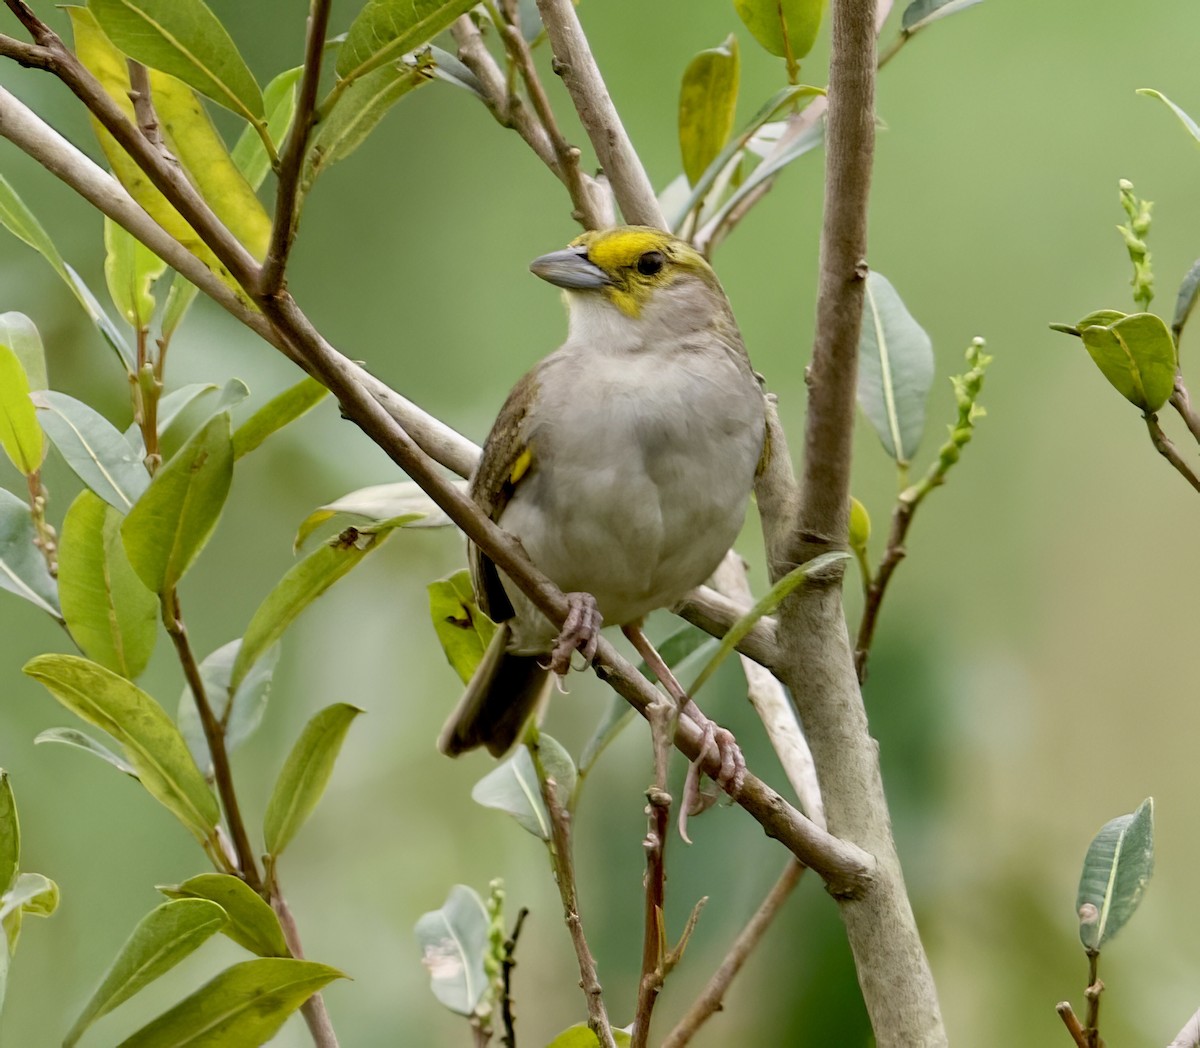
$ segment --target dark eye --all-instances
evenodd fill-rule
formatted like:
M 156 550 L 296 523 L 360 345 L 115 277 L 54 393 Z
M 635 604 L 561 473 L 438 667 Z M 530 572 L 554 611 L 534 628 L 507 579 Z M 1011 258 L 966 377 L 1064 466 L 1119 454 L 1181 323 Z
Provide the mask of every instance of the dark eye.
M 650 251 L 641 255 L 637 263 L 637 268 L 640 273 L 648 276 L 656 274 L 662 269 L 665 263 L 665 259 L 663 254 L 657 251 Z

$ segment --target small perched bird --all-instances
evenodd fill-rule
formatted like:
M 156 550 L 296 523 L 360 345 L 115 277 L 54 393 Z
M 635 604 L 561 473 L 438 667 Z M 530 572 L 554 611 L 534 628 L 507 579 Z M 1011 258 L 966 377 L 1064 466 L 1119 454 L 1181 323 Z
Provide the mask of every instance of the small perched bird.
M 653 609 L 671 605 L 709 577 L 738 535 L 765 444 L 765 400 L 723 290 L 707 261 L 687 243 L 655 228 L 628 226 L 583 234 L 568 247 L 533 260 L 531 272 L 564 290 L 570 318 L 567 341 L 517 382 L 493 426 L 470 484 L 470 495 L 497 524 L 520 540 L 531 561 L 568 596 L 570 615 L 560 632 L 477 547 L 470 546 L 471 574 L 479 607 L 500 625 L 463 697 L 442 731 L 438 748 L 452 756 L 483 745 L 498 757 L 510 750 L 547 692 L 551 674 L 564 675 L 577 648 L 590 660 L 601 623 L 620 625 L 678 701 L 687 701 L 640 630 L 641 619 Z

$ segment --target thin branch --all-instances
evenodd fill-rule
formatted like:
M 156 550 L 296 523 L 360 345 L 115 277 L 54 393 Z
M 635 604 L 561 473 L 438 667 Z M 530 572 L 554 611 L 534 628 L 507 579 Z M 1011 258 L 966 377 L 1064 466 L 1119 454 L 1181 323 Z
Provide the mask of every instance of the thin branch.
M 1059 1003 L 1056 1007 L 1056 1011 L 1078 1048 L 1089 1048 L 1083 1028 L 1074 1012 L 1070 1002 L 1065 1001 Z
M 1143 416 L 1152 442 L 1161 455 L 1183 476 L 1194 489 L 1200 492 L 1200 479 L 1183 458 L 1174 444 L 1160 427 L 1156 414 L 1148 413 Z
M 1087 1042 L 1088 1048 L 1102 1048 L 1102 1042 L 1099 1035 L 1099 1007 L 1101 995 L 1105 986 L 1098 976 L 1098 964 L 1099 952 L 1091 949 L 1088 953 L 1089 968 L 1088 979 L 1088 985 L 1085 991 L 1085 997 L 1087 1001 L 1087 1013 L 1084 1031 Z
M 613 104 L 584 34 L 572 0 L 536 0 L 553 51 L 555 72 L 562 78 L 599 161 L 612 186 L 619 207 L 627 222 L 667 229 L 666 223 L 651 185 Z
M 647 1045 L 653 1010 L 666 976 L 665 909 L 665 850 L 668 837 L 672 799 L 667 787 L 673 721 L 677 711 L 674 704 L 665 697 L 651 707 L 649 720 L 654 759 L 655 776 L 653 785 L 646 790 L 648 828 L 643 843 L 646 859 L 644 882 L 643 943 L 642 963 L 636 1002 L 631 1048 L 643 1048 Z
M 1200 444 L 1200 416 L 1192 410 L 1189 392 L 1184 382 L 1182 374 L 1177 372 L 1174 385 L 1174 391 L 1169 401 L 1184 421 L 1188 429 L 1196 441 Z
M 683 1048 L 709 1018 L 723 1008 L 723 1001 L 733 980 L 740 971 L 797 884 L 806 867 L 791 858 L 783 872 L 753 916 L 741 932 L 698 998 L 662 1042 L 662 1048 Z
M 542 797 L 551 821 L 551 839 L 547 842 L 564 912 L 564 916 L 577 957 L 581 976 L 580 985 L 585 995 L 589 1016 L 589 1025 L 603 1048 L 616 1048 L 604 1003 L 596 966 L 584 933 L 580 915 L 570 830 L 570 816 L 558 799 L 556 782 L 546 774 L 540 759 L 536 742 L 526 744 L 536 770 Z
M 285 269 L 296 232 L 298 218 L 297 205 L 299 186 L 310 134 L 312 130 L 331 5 L 331 0 L 312 0 L 308 17 L 304 65 L 299 86 L 295 115 L 280 159 L 275 212 L 270 242 L 260 276 L 259 294 L 272 295 L 282 286 Z
M 300 1010 L 310 1032 L 315 1048 L 340 1048 L 337 1038 L 321 992 L 316 992 L 305 1001 Z M 270 904 L 279 918 L 286 943 L 293 957 L 303 960 L 304 954 L 298 928 L 289 906 L 279 887 L 272 869 L 271 880 Z
M 528 908 L 521 906 L 512 933 L 504 943 L 504 951 L 501 964 L 502 972 L 503 995 L 501 1002 L 501 1013 L 504 1030 L 500 1044 L 506 1048 L 516 1048 L 515 1019 L 513 1009 L 512 986 L 512 974 L 516 966 L 515 951 L 524 923 L 530 912 Z
M 242 817 L 226 748 L 224 734 L 208 700 L 204 681 L 190 644 L 177 593 L 172 588 L 162 597 L 162 619 L 172 641 L 198 713 L 213 764 L 213 773 L 238 861 L 239 872 L 249 886 L 258 892 L 262 884 L 255 857 Z

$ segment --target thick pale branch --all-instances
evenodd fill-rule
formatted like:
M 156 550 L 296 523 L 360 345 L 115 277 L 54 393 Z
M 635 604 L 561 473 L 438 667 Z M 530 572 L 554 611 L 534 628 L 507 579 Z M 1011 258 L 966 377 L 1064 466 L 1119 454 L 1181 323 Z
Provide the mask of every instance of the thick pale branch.
M 612 185 L 617 202 L 627 222 L 665 228 L 666 223 L 652 187 L 614 106 L 584 34 L 572 0 L 536 0 L 553 50 L 556 71 L 562 78 L 603 169 Z
M 741 603 L 708 586 L 700 586 L 688 593 L 682 601 L 670 610 L 714 637 L 721 638 L 737 620 L 749 610 L 749 603 Z M 770 670 L 779 660 L 775 620 L 767 617 L 758 621 L 737 647 L 739 653 Z

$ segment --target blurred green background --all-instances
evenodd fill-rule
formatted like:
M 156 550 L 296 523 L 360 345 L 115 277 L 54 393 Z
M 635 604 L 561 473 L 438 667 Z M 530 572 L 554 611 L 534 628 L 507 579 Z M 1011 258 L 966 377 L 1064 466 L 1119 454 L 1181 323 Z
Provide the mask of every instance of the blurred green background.
M 1158 871 L 1137 917 L 1102 957 L 1104 1034 L 1110 1043 L 1165 1043 L 1196 1008 L 1200 913 L 1191 878 L 1200 861 L 1194 754 L 1198 732 L 1195 595 L 1200 576 L 1197 497 L 1151 448 L 1135 410 L 1109 388 L 1076 342 L 1046 328 L 1102 307 L 1131 310 L 1116 186 L 1122 176 L 1157 203 L 1151 247 L 1168 318 L 1177 282 L 1200 249 L 1200 154 L 1166 108 L 1133 92 L 1153 85 L 1200 116 L 1195 0 L 1164 0 L 1132 9 L 1114 0 L 988 0 L 917 37 L 881 76 L 870 256 L 933 337 L 938 365 L 922 466 L 953 415 L 949 382 L 971 336 L 984 335 L 995 358 L 982 399 L 989 413 L 950 481 L 919 513 L 879 631 L 867 695 L 910 887 L 956 1045 L 1065 1045 L 1053 1004 L 1070 996 L 1081 1008 L 1086 969 L 1072 912 L 1079 862 L 1095 829 L 1153 793 L 1158 817 Z M 448 530 L 401 534 L 311 609 L 287 637 L 265 729 L 236 756 L 237 780 L 255 826 L 284 755 L 307 717 L 335 700 L 362 705 L 326 797 L 280 869 L 310 956 L 351 973 L 325 995 L 344 1046 L 468 1045 L 468 1028 L 432 999 L 410 929 L 420 913 L 440 906 L 450 885 L 505 878 L 511 912 L 530 906 L 515 980 L 522 1045 L 538 1045 L 585 1014 L 542 845 L 468 796 L 489 759 L 443 760 L 432 742 L 459 690 L 428 625 L 424 584 L 464 564 L 462 539 Z M 336 346 L 478 441 L 514 380 L 563 335 L 556 295 L 525 271 L 528 260 L 575 235 L 565 195 L 522 145 L 466 94 L 435 83 L 402 102 L 359 153 L 321 178 L 304 216 L 290 281 L 298 300 Z M 28 921 L 10 980 L 2 1043 L 23 1048 L 56 1044 L 132 926 L 157 900 L 153 887 L 202 871 L 205 862 L 182 829 L 134 784 L 72 750 L 31 745 L 36 733 L 70 719 L 19 667 L 35 653 L 70 649 L 59 629 L 12 596 L 0 595 L 0 763 L 12 773 L 24 830 L 23 866 L 57 879 L 64 901 L 50 922 Z M 398 479 L 395 468 L 327 403 L 242 463 L 219 532 L 181 591 L 194 644 L 205 653 L 238 635 L 261 598 L 290 563 L 295 526 L 316 506 L 361 485 Z M 814 153 L 791 169 L 715 257 L 748 343 L 799 448 L 821 209 L 822 162 Z M 589 0 L 580 11 L 618 107 L 657 187 L 679 172 L 674 119 L 680 73 L 691 55 L 737 31 L 744 53 L 740 123 L 782 82 L 781 64 L 758 51 L 726 2 Z M 808 877 L 697 1044 L 857 1046 L 870 1041 L 834 905 Z M 630 1020 L 640 952 L 642 796 L 651 772 L 647 732 L 632 725 L 603 760 L 583 798 L 577 825 L 583 908 L 615 1021 Z M 784 864 L 783 853 L 737 810 L 720 809 L 693 824 L 694 846 L 669 842 L 668 925 L 676 935 L 697 896 L 711 896 L 684 963 L 670 979 L 657 1014 L 660 1035 L 698 991 Z M 0 309 L 30 313 L 47 339 L 53 384 L 128 422 L 121 371 L 62 285 L 32 252 L 8 237 L 0 254 Z M 254 392 L 248 411 L 297 377 L 283 359 L 202 302 L 170 351 L 169 384 L 242 377 Z M 93 287 L 103 288 L 100 218 L 7 144 L 0 166 Z M 262 82 L 300 59 L 305 5 L 212 0 Z M 111 1045 L 239 955 L 218 941 L 97 1026 L 85 1043 Z M 98 155 L 82 113 L 56 82 L 8 64 L 0 80 L 78 144 Z M 604 688 L 581 674 L 552 708 L 547 728 L 577 751 L 606 702 Z M 895 476 L 872 431 L 858 434 L 855 491 L 884 533 Z M 754 769 L 783 782 L 728 670 L 707 702 L 738 732 Z M 142 684 L 172 710 L 183 685 L 163 641 Z M 52 517 L 60 521 L 76 482 L 51 464 Z M 761 587 L 760 543 L 750 524 L 741 543 Z M 804 74 L 824 82 L 828 27 Z M 275 1043 L 308 1045 L 303 1025 L 293 1019 Z M 344 30 L 358 5 L 336 3 L 334 26 Z

